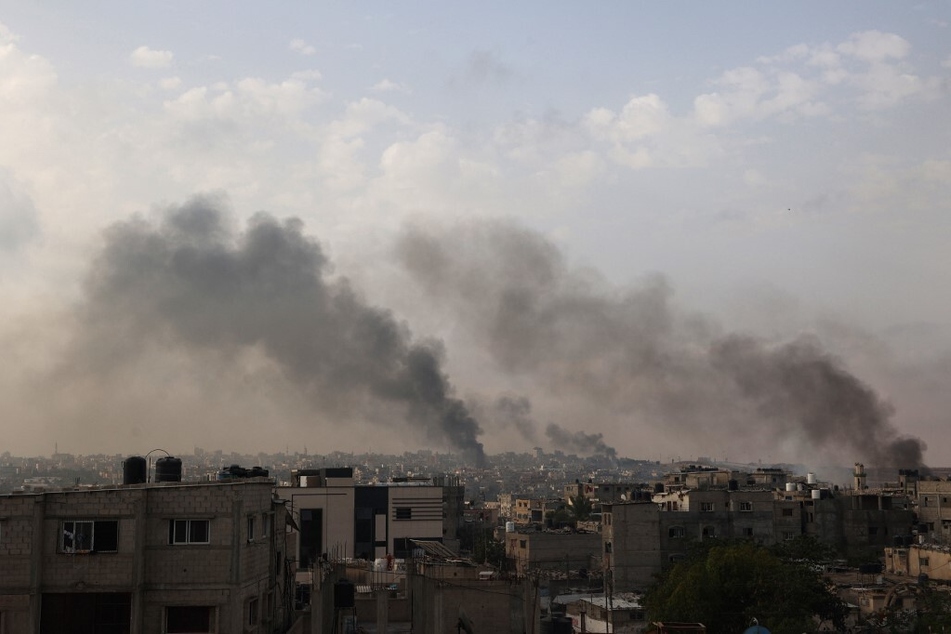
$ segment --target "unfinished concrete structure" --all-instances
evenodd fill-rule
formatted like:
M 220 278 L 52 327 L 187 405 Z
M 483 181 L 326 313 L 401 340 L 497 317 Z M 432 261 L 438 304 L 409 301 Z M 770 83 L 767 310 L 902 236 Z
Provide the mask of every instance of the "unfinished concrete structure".
M 286 630 L 289 614 L 284 553 L 285 507 L 272 499 L 272 482 L 264 477 L 227 482 L 201 483 L 164 482 L 5 495 L 0 496 L 0 618 L 3 634 L 86 632 L 161 634 L 168 632 L 270 632 Z

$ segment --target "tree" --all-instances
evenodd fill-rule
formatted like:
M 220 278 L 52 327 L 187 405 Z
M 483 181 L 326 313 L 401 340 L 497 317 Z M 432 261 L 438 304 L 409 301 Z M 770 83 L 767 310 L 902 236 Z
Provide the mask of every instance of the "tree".
M 593 508 L 592 500 L 580 493 L 578 495 L 569 497 L 568 504 L 571 514 L 576 521 L 584 521 L 590 518 Z
M 794 562 L 785 562 L 766 548 L 747 541 L 716 543 L 709 540 L 696 546 L 685 559 L 663 574 L 644 598 L 649 618 L 653 621 L 683 621 L 704 623 L 711 634 L 743 632 L 754 618 L 776 634 L 817 631 L 816 619 L 833 621 L 837 627 L 841 627 L 845 614 L 844 606 L 818 572 L 807 565 Z
M 783 561 L 805 563 L 814 566 L 820 566 L 832 563 L 840 555 L 834 547 L 811 536 L 802 535 L 790 540 L 785 540 L 770 547 L 770 551 Z
M 927 583 L 920 586 L 916 599 L 917 632 L 942 632 L 951 631 L 951 593 Z
M 495 539 L 491 528 L 482 527 L 479 530 L 478 538 L 474 540 L 473 549 L 473 560 L 477 562 L 498 566 L 501 570 L 505 570 L 505 547 L 504 543 Z

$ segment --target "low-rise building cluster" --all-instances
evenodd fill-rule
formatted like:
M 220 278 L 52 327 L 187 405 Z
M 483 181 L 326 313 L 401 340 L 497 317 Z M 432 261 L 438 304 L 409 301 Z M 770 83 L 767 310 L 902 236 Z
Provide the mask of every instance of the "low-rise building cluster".
M 365 464 L 293 467 L 283 477 L 263 468 L 196 466 L 194 474 L 183 478 L 182 460 L 166 458 L 146 467 L 143 458 L 129 459 L 109 472 L 122 475 L 122 483 L 59 485 L 28 481 L 0 497 L 0 627 L 2 634 L 78 631 L 146 633 L 187 632 L 336 632 L 358 623 L 367 631 L 447 632 L 469 628 L 506 632 L 537 631 L 538 620 L 552 619 L 577 631 L 640 631 L 650 626 L 639 598 L 657 577 L 685 557 L 691 544 L 708 540 L 750 540 L 766 546 L 808 536 L 833 548 L 842 560 L 828 563 L 839 572 L 858 562 L 873 579 L 844 584 L 842 591 L 862 618 L 886 607 L 914 602 L 908 584 L 951 579 L 951 481 L 901 469 L 897 481 L 870 488 L 864 466 L 855 464 L 851 484 L 835 485 L 779 467 L 744 468 L 685 464 L 663 473 L 651 463 L 655 477 L 606 477 L 603 471 L 569 479 L 532 494 L 520 488 L 532 478 L 497 483 L 502 492 L 487 497 L 488 473 L 386 473 Z

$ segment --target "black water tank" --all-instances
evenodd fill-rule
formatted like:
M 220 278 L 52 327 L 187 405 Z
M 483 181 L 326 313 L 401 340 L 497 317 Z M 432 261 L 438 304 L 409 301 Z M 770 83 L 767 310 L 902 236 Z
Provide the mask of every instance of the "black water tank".
M 155 468 L 155 482 L 180 482 L 182 478 L 182 460 L 174 457 L 164 457 L 157 460 Z
M 334 584 L 334 608 L 353 608 L 355 604 L 355 587 L 353 583 L 348 580 L 340 580 Z
M 268 477 L 269 473 L 268 469 L 263 468 L 259 466 L 255 466 L 251 468 L 248 474 L 248 477 L 256 478 L 259 477 Z
M 132 456 L 123 461 L 123 484 L 142 484 L 146 482 L 147 478 L 147 466 L 146 459 L 140 456 Z
M 552 618 L 552 634 L 572 634 L 573 630 L 571 618 L 563 616 L 557 616 Z

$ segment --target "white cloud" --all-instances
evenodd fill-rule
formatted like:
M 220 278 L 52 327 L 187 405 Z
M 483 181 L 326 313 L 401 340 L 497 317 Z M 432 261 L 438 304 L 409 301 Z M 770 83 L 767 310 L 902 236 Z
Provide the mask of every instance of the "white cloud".
M 851 79 L 852 83 L 863 91 L 858 98 L 858 102 L 861 107 L 868 110 L 876 110 L 895 106 L 901 102 L 915 96 L 920 96 L 928 98 L 937 94 L 942 84 L 938 78 L 925 78 L 906 72 L 896 66 L 884 64 L 873 64 L 867 72 L 855 75 Z
M 857 59 L 871 63 L 884 61 L 888 59 L 901 59 L 907 56 L 910 50 L 910 45 L 908 41 L 895 34 L 871 30 L 852 34 L 849 40 L 838 45 L 836 49 L 839 52 Z
M 269 83 L 259 78 L 248 77 L 231 84 L 219 82 L 209 87 L 198 87 L 190 89 L 175 99 L 164 103 L 165 110 L 176 118 L 192 121 L 203 119 L 238 120 L 246 121 L 254 117 L 271 116 L 290 118 L 323 100 L 324 94 L 320 89 L 309 87 L 306 82 L 293 78 L 277 83 Z
M 649 94 L 642 97 L 634 97 L 627 102 L 617 116 L 600 109 L 591 112 L 586 118 L 589 127 L 597 134 L 605 135 L 615 141 L 631 141 L 654 135 L 663 130 L 668 125 L 671 118 L 666 105 L 656 94 Z
M 302 39 L 292 39 L 288 46 L 290 50 L 305 56 L 315 55 L 317 49 Z
M 317 167 L 323 185 L 338 194 L 354 191 L 368 184 L 366 151 L 367 145 L 365 137 L 377 127 L 388 124 L 403 126 L 411 125 L 411 119 L 398 109 L 377 100 L 365 98 L 348 104 L 342 116 L 327 125 L 319 136 Z
M 411 91 L 405 85 L 397 82 L 394 82 L 388 79 L 384 79 L 373 85 L 371 89 L 375 92 L 399 92 L 408 94 Z
M 174 56 L 172 52 L 164 50 L 155 50 L 151 49 L 147 46 L 140 46 L 131 53 L 129 58 L 131 65 L 141 68 L 157 69 L 166 68 L 170 66 Z
M 827 112 L 823 106 L 812 101 L 818 95 L 818 87 L 815 81 L 810 80 L 795 72 L 774 70 L 761 70 L 749 67 L 742 67 L 725 72 L 715 83 L 724 90 L 700 95 L 694 100 L 694 115 L 699 123 L 706 126 L 725 126 L 742 119 L 758 120 L 778 115 L 791 116 L 813 116 Z
M 181 86 L 182 80 L 176 76 L 171 77 L 167 77 L 160 80 L 159 83 L 160 88 L 167 90 L 175 90 Z
M 364 98 L 358 101 L 348 104 L 343 118 L 334 121 L 329 127 L 334 136 L 350 137 L 365 133 L 375 126 L 391 121 L 403 124 L 409 124 L 409 117 L 396 108 L 375 99 Z

